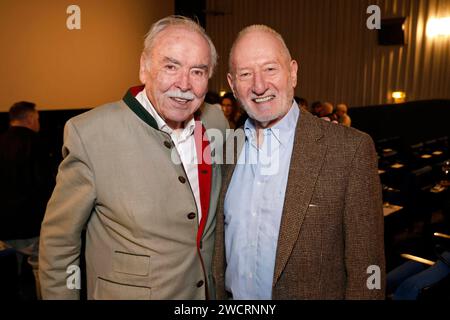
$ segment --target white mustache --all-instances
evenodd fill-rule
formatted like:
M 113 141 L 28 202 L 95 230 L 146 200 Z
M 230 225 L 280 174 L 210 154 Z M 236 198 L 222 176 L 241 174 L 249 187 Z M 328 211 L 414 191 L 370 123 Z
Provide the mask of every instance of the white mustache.
M 190 91 L 184 92 L 177 90 L 171 90 L 173 91 L 169 91 L 165 94 L 170 98 L 177 98 L 189 100 L 193 100 L 195 97 L 195 95 L 191 92 Z

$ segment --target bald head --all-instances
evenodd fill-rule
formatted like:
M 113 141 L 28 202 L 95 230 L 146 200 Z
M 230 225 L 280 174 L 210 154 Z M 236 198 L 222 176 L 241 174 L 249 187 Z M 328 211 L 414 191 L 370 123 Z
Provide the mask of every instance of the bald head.
M 280 51 L 287 61 L 292 60 L 290 53 L 281 35 L 277 32 L 271 28 L 265 25 L 260 25 L 252 25 L 248 26 L 240 31 L 233 43 L 229 56 L 229 71 L 232 72 L 233 70 L 233 66 L 234 54 L 238 46 L 242 41 L 244 39 L 249 37 L 253 37 L 257 38 L 257 34 L 263 34 L 270 35 L 273 39 L 277 41 L 279 46 Z
M 328 102 L 324 102 L 320 111 L 320 114 L 318 115 L 322 116 L 320 117 L 328 115 L 332 113 L 333 113 L 333 106 L 332 104 Z
M 342 115 L 347 113 L 348 110 L 346 105 L 344 104 L 338 104 L 336 107 L 336 113 L 338 116 L 342 116 Z

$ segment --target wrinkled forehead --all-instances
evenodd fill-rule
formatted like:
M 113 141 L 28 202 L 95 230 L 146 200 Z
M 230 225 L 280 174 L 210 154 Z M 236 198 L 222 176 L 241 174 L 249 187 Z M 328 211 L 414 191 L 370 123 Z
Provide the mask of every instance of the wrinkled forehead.
M 203 35 L 196 31 L 185 26 L 179 25 L 175 25 L 173 26 L 169 26 L 156 35 L 154 42 L 153 49 L 158 48 L 164 47 L 179 43 L 188 44 L 192 47 L 200 45 L 203 48 L 209 50 L 209 44 Z
M 204 64 L 211 68 L 212 58 L 208 41 L 198 32 L 183 26 L 169 26 L 158 34 L 155 38 L 154 45 L 150 48 L 149 57 L 156 58 L 171 58 L 177 60 L 182 59 L 184 63 L 195 64 Z

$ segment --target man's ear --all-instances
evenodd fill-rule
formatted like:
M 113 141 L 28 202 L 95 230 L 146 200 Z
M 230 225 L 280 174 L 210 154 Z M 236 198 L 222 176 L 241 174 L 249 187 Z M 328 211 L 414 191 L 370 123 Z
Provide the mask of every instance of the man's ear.
M 139 78 L 141 82 L 141 83 L 145 84 L 146 83 L 148 70 L 147 69 L 147 58 L 145 53 L 143 52 L 141 55 L 140 61 Z
M 296 61 L 294 60 L 293 59 L 290 63 L 290 74 L 293 88 L 295 88 L 297 85 L 297 79 L 298 65 Z

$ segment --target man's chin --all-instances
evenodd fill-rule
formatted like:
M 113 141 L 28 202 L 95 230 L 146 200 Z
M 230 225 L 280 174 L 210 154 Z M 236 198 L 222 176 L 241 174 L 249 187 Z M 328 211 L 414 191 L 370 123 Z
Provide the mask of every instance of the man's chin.
M 257 112 L 247 111 L 248 115 L 253 119 L 256 121 L 260 122 L 264 122 L 271 121 L 277 117 L 277 115 L 272 114 L 274 113 L 266 112 L 267 113 L 261 112 Z M 259 111 L 261 111 L 260 109 Z
M 192 119 L 193 115 L 193 111 L 192 113 L 189 111 L 185 111 L 187 112 L 176 112 L 168 114 L 167 114 L 165 118 L 166 122 L 179 123 L 183 123 Z
M 260 124 L 261 126 L 262 127 L 266 127 L 276 122 L 282 118 L 282 115 L 276 114 L 260 114 L 248 113 L 249 117 Z

